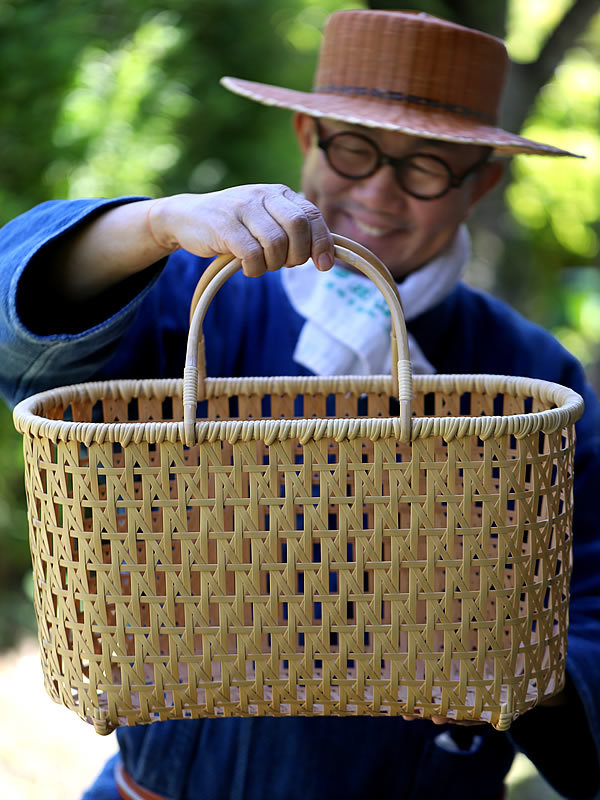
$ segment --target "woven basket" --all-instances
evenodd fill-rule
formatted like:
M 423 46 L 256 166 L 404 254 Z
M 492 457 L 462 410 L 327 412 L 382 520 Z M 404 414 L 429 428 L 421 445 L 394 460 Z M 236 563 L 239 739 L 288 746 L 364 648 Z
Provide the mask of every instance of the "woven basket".
M 336 255 L 363 271 L 380 288 L 391 310 L 394 362 L 401 351 L 395 376 L 207 379 L 203 367 L 202 319 L 217 290 L 240 266 L 228 256 L 216 260 L 202 280 L 191 325 L 184 380 L 118 381 L 69 386 L 38 394 L 16 405 L 15 426 L 24 436 L 25 472 L 39 637 L 47 692 L 105 734 L 117 726 L 183 718 L 260 715 L 415 715 L 486 721 L 498 728 L 563 688 L 567 639 L 571 541 L 574 422 L 582 414 L 583 400 L 568 388 L 539 380 L 487 375 L 416 376 L 413 389 L 404 320 L 393 280 L 368 252 L 337 237 Z

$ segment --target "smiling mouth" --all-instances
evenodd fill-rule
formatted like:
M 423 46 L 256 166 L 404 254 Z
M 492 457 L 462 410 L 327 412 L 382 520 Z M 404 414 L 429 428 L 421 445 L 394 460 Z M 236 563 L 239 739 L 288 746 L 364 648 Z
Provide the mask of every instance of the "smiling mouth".
M 351 215 L 350 218 L 355 227 L 362 233 L 375 238 L 380 238 L 392 234 L 406 232 L 405 228 L 391 227 L 381 227 L 370 224 Z

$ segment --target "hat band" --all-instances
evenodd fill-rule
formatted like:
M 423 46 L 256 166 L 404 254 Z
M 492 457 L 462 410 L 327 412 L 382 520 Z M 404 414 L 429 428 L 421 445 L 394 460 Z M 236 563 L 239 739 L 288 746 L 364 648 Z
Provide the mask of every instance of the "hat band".
M 348 86 L 329 84 L 312 88 L 314 92 L 323 93 L 346 94 L 365 96 L 417 105 L 434 110 L 440 110 L 464 116 L 472 117 L 487 124 L 496 125 L 495 117 L 485 112 L 476 110 L 459 104 L 442 102 L 442 101 L 413 94 L 408 94 L 398 91 L 386 90 L 357 86 Z

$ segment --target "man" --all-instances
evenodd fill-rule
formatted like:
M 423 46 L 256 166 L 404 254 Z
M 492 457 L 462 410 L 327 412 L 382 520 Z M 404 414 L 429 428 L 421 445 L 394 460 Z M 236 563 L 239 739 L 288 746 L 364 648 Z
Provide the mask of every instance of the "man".
M 304 158 L 301 196 L 284 186 L 237 187 L 207 195 L 179 195 L 159 199 L 86 200 L 45 204 L 7 225 L 0 235 L 2 298 L 2 390 L 10 402 L 49 386 L 99 378 L 171 376 L 182 372 L 189 300 L 198 276 L 211 257 L 228 251 L 241 258 L 245 276 L 265 276 L 255 281 L 236 274 L 215 298 L 205 321 L 208 373 L 214 375 L 291 375 L 334 372 L 380 372 L 388 366 L 387 319 L 371 295 L 368 326 L 337 290 L 348 274 L 333 264 L 332 231 L 353 238 L 376 252 L 399 282 L 411 335 L 411 355 L 421 371 L 452 373 L 487 372 L 541 377 L 569 385 L 585 396 L 587 411 L 578 425 L 575 551 L 567 689 L 547 704 L 527 713 L 504 735 L 486 725 L 458 726 L 445 719 L 317 718 L 224 719 L 161 723 L 118 730 L 120 756 L 110 762 L 86 798 L 170 798 L 216 800 L 223 798 L 364 798 L 376 796 L 489 800 L 503 796 L 503 780 L 518 746 L 532 758 L 551 783 L 568 797 L 597 797 L 600 730 L 600 551 L 594 502 L 600 473 L 600 430 L 598 406 L 578 364 L 550 336 L 502 304 L 458 282 L 470 251 L 464 222 L 474 205 L 497 183 L 502 167 L 489 154 L 535 153 L 555 156 L 569 153 L 502 131 L 495 122 L 507 66 L 505 48 L 497 39 L 426 15 L 403 12 L 351 11 L 334 14 L 327 25 L 314 92 L 304 93 L 227 78 L 226 87 L 255 100 L 295 110 L 294 126 Z M 300 266 L 310 258 L 329 278 L 319 283 L 312 267 Z

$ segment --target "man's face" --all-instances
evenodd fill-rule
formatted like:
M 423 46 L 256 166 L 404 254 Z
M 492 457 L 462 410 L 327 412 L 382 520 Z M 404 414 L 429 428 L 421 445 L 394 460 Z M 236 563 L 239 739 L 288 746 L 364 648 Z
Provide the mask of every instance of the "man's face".
M 375 253 L 388 267 L 397 281 L 440 253 L 451 240 L 458 227 L 467 217 L 473 205 L 496 181 L 499 175 L 490 180 L 490 164 L 479 170 L 459 187 L 451 189 L 446 195 L 434 200 L 422 200 L 411 196 L 398 185 L 393 168 L 386 164 L 369 177 L 357 180 L 341 177 L 329 165 L 323 151 L 317 147 L 316 124 L 313 118 L 299 114 L 295 117 L 295 125 L 304 157 L 302 176 L 302 189 L 308 199 L 318 207 L 331 231 L 359 242 Z M 443 159 L 455 175 L 460 175 L 480 159 L 485 150 L 479 146 L 463 145 L 419 138 L 392 131 L 362 128 L 332 120 L 324 120 L 320 123 L 323 139 L 341 131 L 359 132 L 373 140 L 384 154 L 397 158 L 416 153 L 432 155 Z

